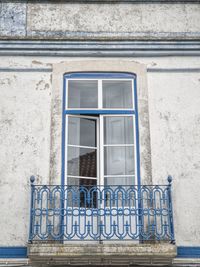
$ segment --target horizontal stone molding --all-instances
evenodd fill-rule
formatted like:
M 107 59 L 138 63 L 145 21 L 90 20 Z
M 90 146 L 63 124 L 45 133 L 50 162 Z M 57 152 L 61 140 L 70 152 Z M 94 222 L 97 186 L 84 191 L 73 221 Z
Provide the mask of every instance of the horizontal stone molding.
M 190 68 L 192 67 L 184 68 L 165 68 L 151 67 L 147 67 L 147 72 L 150 73 L 199 73 L 200 71 L 200 67 L 198 68 Z M 51 67 L 35 68 L 36 67 L 32 68 L 26 67 L 21 68 L 17 67 L 18 68 L 10 67 L 0 67 L 0 73 L 3 72 L 26 72 L 24 73 L 31 72 L 45 72 L 45 73 L 49 72 L 51 73 L 53 69 Z
M 0 259 L 0 266 L 3 267 L 15 267 L 20 266 L 18 267 L 23 266 L 29 266 L 29 265 L 30 262 L 28 258 L 3 258 L 5 259 L 1 258 Z
M 31 3 L 76 3 L 111 3 L 115 2 L 128 3 L 166 3 L 170 3 L 174 4 L 181 3 L 199 3 L 200 1 L 198 0 L 29 0 L 28 2 Z M 27 1 L 28 0 L 4 0 L 5 2 L 19 3 L 27 3 Z
M 136 56 L 140 57 L 163 56 L 200 56 L 200 41 L 106 41 L 60 41 L 41 41 L 37 40 L 33 41 L 29 40 L 0 40 L 0 55 L 5 56 L 25 55 L 30 56 L 62 56 L 79 57 L 83 56 L 98 57 L 127 57 Z

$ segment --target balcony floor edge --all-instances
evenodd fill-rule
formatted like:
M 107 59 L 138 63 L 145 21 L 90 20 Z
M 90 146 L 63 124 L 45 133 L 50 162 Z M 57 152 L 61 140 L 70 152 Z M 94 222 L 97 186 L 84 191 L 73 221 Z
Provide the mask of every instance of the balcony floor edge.
M 90 244 L 83 242 L 80 244 L 73 244 L 72 242 L 69 244 L 58 244 L 52 243 L 40 244 L 42 243 L 30 244 L 28 246 L 28 255 L 31 262 L 33 266 L 44 266 L 46 265 L 51 266 L 55 265 L 76 266 L 94 266 L 92 265 L 101 266 L 115 266 L 154 265 L 162 266 L 167 265 L 171 265 L 173 261 L 177 254 L 176 246 L 168 243 L 148 244 L 113 243 L 113 244 L 108 243 L 98 244 L 90 243 Z

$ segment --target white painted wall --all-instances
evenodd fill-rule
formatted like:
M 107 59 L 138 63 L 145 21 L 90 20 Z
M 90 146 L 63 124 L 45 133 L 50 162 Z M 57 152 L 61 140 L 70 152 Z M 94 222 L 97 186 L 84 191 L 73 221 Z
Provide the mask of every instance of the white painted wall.
M 1 228 L 0 242 L 1 246 L 25 245 L 28 237 L 29 219 L 29 207 L 30 193 L 29 178 L 32 174 L 36 175 L 36 183 L 46 183 L 48 179 L 49 173 L 50 123 L 50 115 L 51 111 L 50 104 L 51 94 L 50 73 L 39 73 L 13 72 L 11 73 L 1 73 L 0 76 L 0 164 L 0 203 L 1 211 L 0 230 Z
M 51 72 L 1 72 L 0 77 L 0 141 L 1 145 L 0 154 L 0 198 L 1 212 L 0 229 L 3 229 L 0 236 L 0 246 L 26 245 L 28 234 L 30 193 L 29 188 L 29 176 L 33 174 L 37 176 L 37 183 L 47 183 L 50 169 L 49 161 L 50 155 L 50 128 L 51 98 Z M 177 245 L 200 246 L 200 210 L 199 206 L 200 170 L 200 158 L 199 154 L 200 134 L 200 72 L 190 72 L 186 73 L 179 70 L 179 72 L 148 72 L 149 115 L 150 123 L 153 183 L 165 183 L 168 173 L 174 177 L 173 186 L 173 193 L 175 224 L 175 230 Z M 181 58 L 177 57 L 166 57 L 164 58 L 132 58 L 132 60 L 143 63 L 152 68 L 189 68 L 200 67 L 200 59 L 196 57 Z M 68 60 L 67 58 L 17 57 L 1 57 L 0 62 L 0 67 L 15 67 L 24 68 L 51 67 L 50 64 Z
M 199 192 L 200 184 L 200 122 L 200 73 L 153 73 L 148 75 L 149 87 L 150 126 L 152 150 L 152 164 L 153 182 L 158 183 L 165 182 L 164 178 L 170 173 L 173 177 L 173 193 L 175 220 L 175 226 L 177 245 L 194 246 L 200 245 L 200 204 L 199 206 L 200 196 Z

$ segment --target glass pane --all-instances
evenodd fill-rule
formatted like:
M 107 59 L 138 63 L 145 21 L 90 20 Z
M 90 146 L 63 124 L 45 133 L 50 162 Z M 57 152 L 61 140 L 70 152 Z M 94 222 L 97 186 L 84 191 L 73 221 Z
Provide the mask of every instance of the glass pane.
M 88 179 L 78 178 L 68 177 L 68 180 L 67 185 L 70 186 L 84 186 L 88 188 L 92 187 L 97 185 L 97 180 L 95 179 Z
M 67 196 L 67 205 L 70 206 L 77 207 L 92 208 L 96 208 L 97 206 L 97 202 L 98 198 L 97 189 L 96 184 L 97 186 L 97 180 L 93 179 L 84 179 L 78 178 L 68 177 L 68 186 L 72 186 L 72 188 L 69 188 Z
M 135 180 L 134 176 L 132 177 L 125 177 L 127 176 L 121 177 L 121 176 L 119 177 L 106 177 L 104 178 L 104 182 L 105 186 L 109 186 L 114 185 L 114 186 L 125 185 L 123 186 L 128 185 L 133 185 L 135 184 Z
M 96 80 L 69 80 L 68 83 L 68 108 L 98 108 L 98 81 Z
M 96 120 L 92 119 L 83 118 L 73 117 L 69 117 L 68 124 L 68 144 L 72 145 L 85 146 L 95 147 L 97 146 L 96 141 Z
M 104 80 L 106 81 L 102 81 L 103 93 L 103 108 L 127 108 L 131 109 L 133 108 L 132 95 L 132 81 L 108 81 Z
M 97 150 L 84 148 L 68 147 L 67 172 L 68 175 L 73 176 L 78 176 L 93 177 L 97 177 L 97 172 L 96 155 L 96 151 Z
M 104 147 L 104 174 L 107 175 L 134 175 L 134 147 L 132 146 L 130 147 Z
M 122 207 L 127 206 L 132 207 L 130 206 L 134 207 L 136 203 L 137 199 L 137 191 L 133 186 L 131 190 L 129 190 L 131 185 L 134 185 L 134 177 L 128 177 L 124 176 L 119 178 L 113 177 L 105 177 L 104 202 L 107 208 L 108 207 L 115 207 L 113 206 Z M 117 186 L 122 186 L 122 188 L 121 189 Z
M 125 117 L 119 116 L 114 116 L 112 117 L 104 117 L 104 144 L 134 144 L 133 121 L 133 117 L 131 116 L 123 116 Z

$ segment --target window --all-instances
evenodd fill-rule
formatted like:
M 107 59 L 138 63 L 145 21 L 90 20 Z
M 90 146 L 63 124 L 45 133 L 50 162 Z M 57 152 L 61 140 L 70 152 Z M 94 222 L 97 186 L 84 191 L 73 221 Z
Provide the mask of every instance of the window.
M 102 186 L 131 185 L 137 184 L 139 180 L 139 166 L 137 113 L 136 84 L 136 78 L 133 74 L 121 73 L 74 73 L 64 75 L 64 92 L 63 115 L 63 146 L 62 159 L 63 167 L 62 180 L 63 184 L 72 185 L 76 185 L 93 186 L 98 185 Z

